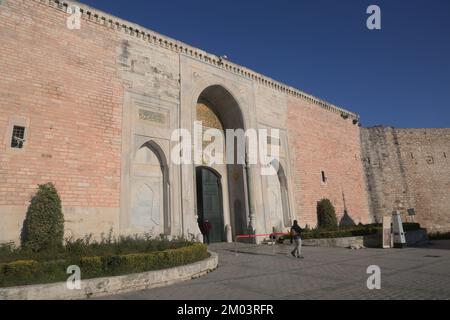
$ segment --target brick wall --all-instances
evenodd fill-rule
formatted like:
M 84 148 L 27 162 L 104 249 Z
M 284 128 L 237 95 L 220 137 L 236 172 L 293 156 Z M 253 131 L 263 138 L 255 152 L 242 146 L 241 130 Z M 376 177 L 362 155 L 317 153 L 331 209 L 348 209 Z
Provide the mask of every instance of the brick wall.
M 288 98 L 288 133 L 292 166 L 294 172 L 296 211 L 302 225 L 316 226 L 317 222 L 316 204 L 323 198 L 329 198 L 335 207 L 339 220 L 344 214 L 344 196 L 348 213 L 355 223 L 368 223 L 372 221 L 369 215 L 368 198 L 365 186 L 364 173 L 361 158 L 360 138 L 358 125 L 354 125 L 351 119 L 344 119 L 339 115 L 317 107 L 303 100 L 292 98 Z M 322 171 L 324 171 L 327 179 L 326 183 L 322 182 Z
M 115 62 L 117 39 L 116 32 L 83 20 L 82 30 L 69 30 L 66 26 L 66 14 L 34 1 L 19 1 L 5 0 L 0 8 L 0 206 L 26 206 L 30 198 L 36 191 L 36 185 L 50 181 L 55 182 L 65 207 L 95 207 L 118 208 L 119 204 L 121 134 L 121 107 L 123 91 L 121 82 L 116 75 Z M 11 125 L 24 122 L 28 136 L 23 150 L 10 149 Z M 3 221 L 11 217 L 13 209 L 5 209 L 0 214 Z M 17 224 L 24 218 L 17 217 Z
M 379 222 L 383 215 L 391 214 L 398 201 L 406 208 L 414 208 L 417 215 L 414 219 L 430 230 L 439 230 L 446 231 L 450 230 L 450 129 L 398 129 L 390 127 L 374 127 L 361 130 L 361 134 L 363 145 L 363 157 L 370 194 L 370 210 Z

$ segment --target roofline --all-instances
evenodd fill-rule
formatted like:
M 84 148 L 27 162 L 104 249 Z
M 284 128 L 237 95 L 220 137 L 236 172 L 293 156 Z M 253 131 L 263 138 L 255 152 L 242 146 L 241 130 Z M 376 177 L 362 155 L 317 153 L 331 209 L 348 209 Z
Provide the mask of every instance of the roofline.
M 298 98 L 301 98 L 309 102 L 317 105 L 327 110 L 343 116 L 347 116 L 352 119 L 359 121 L 359 115 L 342 108 L 290 86 L 263 75 L 248 68 L 221 58 L 221 57 L 207 52 L 144 27 L 91 7 L 78 1 L 56 0 L 32 0 L 66 13 L 70 5 L 75 5 L 79 7 L 83 17 L 81 18 L 115 30 L 118 30 L 152 44 L 157 45 L 168 50 L 189 56 L 196 60 L 206 63 L 251 80 L 255 81 L 260 84 Z

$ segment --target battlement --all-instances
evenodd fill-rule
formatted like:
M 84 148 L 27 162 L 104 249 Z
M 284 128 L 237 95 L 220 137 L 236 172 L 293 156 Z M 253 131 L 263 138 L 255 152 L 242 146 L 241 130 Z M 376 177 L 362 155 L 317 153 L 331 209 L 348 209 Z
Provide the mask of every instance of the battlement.
M 70 6 L 75 5 L 79 7 L 83 19 L 130 35 L 149 43 L 187 56 L 222 69 L 281 92 L 307 101 L 327 110 L 359 121 L 359 115 L 320 99 L 295 88 L 284 84 L 247 68 L 189 45 L 133 23 L 119 18 L 96 9 L 76 1 L 44 0 L 32 0 L 48 6 L 67 13 Z

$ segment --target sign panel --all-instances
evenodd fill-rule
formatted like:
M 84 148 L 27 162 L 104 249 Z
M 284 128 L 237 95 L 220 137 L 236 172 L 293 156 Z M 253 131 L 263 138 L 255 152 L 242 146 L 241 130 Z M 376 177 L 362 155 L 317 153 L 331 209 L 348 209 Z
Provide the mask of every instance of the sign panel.
M 166 123 L 166 119 L 164 114 L 158 112 L 154 112 L 149 110 L 139 109 L 139 119 L 141 120 L 159 123 L 160 124 L 164 124 Z

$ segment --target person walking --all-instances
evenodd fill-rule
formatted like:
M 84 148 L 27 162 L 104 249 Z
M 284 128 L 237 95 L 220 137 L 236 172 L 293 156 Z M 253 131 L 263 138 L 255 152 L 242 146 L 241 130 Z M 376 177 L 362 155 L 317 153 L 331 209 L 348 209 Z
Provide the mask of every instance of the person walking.
M 305 258 L 301 254 L 301 248 L 302 244 L 301 235 L 302 230 L 298 224 L 298 220 L 295 220 L 292 227 L 291 228 L 291 233 L 293 240 L 295 246 L 293 251 L 290 251 L 292 255 L 297 258 L 301 259 Z

